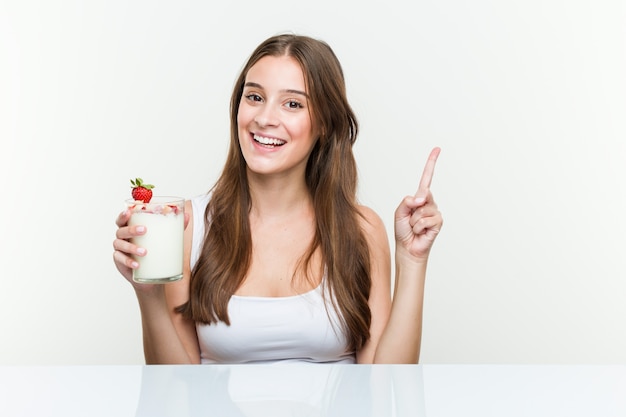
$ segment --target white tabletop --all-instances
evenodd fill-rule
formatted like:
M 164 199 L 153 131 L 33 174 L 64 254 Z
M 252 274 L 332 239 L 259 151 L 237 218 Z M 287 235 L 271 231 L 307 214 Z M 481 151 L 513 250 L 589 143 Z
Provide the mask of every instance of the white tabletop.
M 200 365 L 188 366 L 0 366 L 0 416 L 151 416 L 213 416 L 228 417 L 339 416 L 343 417 L 444 416 L 595 416 L 626 417 L 626 365 L 605 366 L 525 365 Z

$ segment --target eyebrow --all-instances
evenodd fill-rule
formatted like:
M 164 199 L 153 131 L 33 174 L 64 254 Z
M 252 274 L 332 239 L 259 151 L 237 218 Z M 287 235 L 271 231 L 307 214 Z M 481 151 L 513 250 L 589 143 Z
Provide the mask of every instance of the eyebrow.
M 306 92 L 294 89 L 283 89 L 285 90 L 281 90 L 281 92 L 301 95 L 307 98 L 309 98 L 309 96 Z M 261 89 L 263 89 L 263 88 L 260 84 L 253 82 L 246 82 L 243 87 L 253 87 Z

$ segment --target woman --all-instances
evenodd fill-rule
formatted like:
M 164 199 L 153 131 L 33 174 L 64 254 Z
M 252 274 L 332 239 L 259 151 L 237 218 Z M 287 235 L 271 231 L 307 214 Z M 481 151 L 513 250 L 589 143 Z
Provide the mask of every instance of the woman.
M 129 213 L 123 212 L 117 219 L 114 259 L 117 268 L 135 288 L 141 312 L 146 363 L 246 363 L 293 362 L 355 363 L 416 363 L 419 358 L 424 283 L 429 252 L 443 222 L 429 189 L 439 149 L 435 148 L 428 159 L 416 197 L 405 197 L 395 212 L 395 294 L 391 302 L 390 252 L 384 224 L 372 210 L 356 202 L 357 171 L 352 149 L 358 130 L 357 121 L 347 101 L 342 68 L 331 48 L 320 40 L 290 34 L 271 37 L 256 48 L 238 78 L 231 99 L 231 141 L 226 163 L 220 178 L 210 192 L 186 202 L 186 212 L 191 214 L 185 232 L 185 268 L 183 280 L 165 285 L 148 285 L 132 282 L 132 269 L 139 265 L 130 256 L 144 253 L 128 240 L 147 231 L 143 228 L 127 226 Z

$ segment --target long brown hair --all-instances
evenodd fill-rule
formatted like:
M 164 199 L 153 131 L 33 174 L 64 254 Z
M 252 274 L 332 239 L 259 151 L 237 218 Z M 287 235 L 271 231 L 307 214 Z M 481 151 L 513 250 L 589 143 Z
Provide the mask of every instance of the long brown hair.
M 251 204 L 245 161 L 239 145 L 237 117 L 246 76 L 250 68 L 264 56 L 291 56 L 301 65 L 310 99 L 311 118 L 317 125 L 320 136 L 309 158 L 306 169 L 306 184 L 311 194 L 315 212 L 316 230 L 312 243 L 304 257 L 303 264 L 306 271 L 315 252 L 319 247 L 327 273 L 324 283 L 331 294 L 330 301 L 338 312 L 351 349 L 356 350 L 362 347 L 369 338 L 371 314 L 368 304 L 371 283 L 369 250 L 360 222 L 356 198 L 357 170 L 352 148 L 358 134 L 358 122 L 347 100 L 343 71 L 335 54 L 325 42 L 304 36 L 286 34 L 272 37 L 260 44 L 252 54 L 236 81 L 230 104 L 231 139 L 227 159 L 221 175 L 211 192 L 211 198 L 205 213 L 205 234 L 203 247 L 191 275 L 189 301 L 176 309 L 187 318 L 206 324 L 222 321 L 229 324 L 228 301 L 242 283 L 251 260 L 252 243 L 249 219 Z

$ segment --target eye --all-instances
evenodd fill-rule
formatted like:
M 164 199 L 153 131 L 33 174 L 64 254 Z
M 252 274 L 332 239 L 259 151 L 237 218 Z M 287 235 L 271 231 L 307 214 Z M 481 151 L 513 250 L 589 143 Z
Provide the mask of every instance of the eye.
M 253 93 L 250 93 L 245 95 L 245 98 L 248 100 L 256 102 L 259 102 L 263 100 L 262 97 L 257 94 Z
M 285 106 L 289 108 L 290 109 L 300 109 L 304 107 L 299 101 L 295 100 L 290 100 L 285 103 Z

